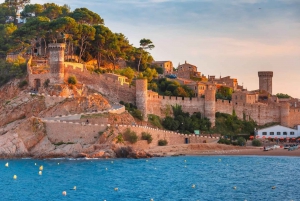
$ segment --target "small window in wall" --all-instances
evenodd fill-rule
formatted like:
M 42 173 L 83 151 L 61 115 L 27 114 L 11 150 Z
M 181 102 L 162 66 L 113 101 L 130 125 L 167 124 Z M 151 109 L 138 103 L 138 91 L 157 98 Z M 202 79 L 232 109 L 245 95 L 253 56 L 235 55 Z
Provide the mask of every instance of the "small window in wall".
M 283 132 L 283 135 L 287 135 L 287 132 Z
M 267 135 L 267 132 L 263 132 L 262 135 Z
M 294 135 L 294 132 L 290 132 L 290 135 Z
M 274 132 L 270 132 L 270 135 L 274 135 Z
M 277 132 L 277 135 L 281 135 L 281 132 Z

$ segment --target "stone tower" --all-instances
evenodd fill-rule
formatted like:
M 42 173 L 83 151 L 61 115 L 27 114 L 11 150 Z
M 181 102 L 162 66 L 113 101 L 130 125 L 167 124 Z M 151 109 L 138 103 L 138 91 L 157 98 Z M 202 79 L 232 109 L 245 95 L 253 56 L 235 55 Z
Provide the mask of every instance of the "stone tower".
M 280 109 L 280 122 L 281 120 L 280 124 L 283 126 L 289 127 L 290 121 L 289 116 L 290 104 L 287 102 L 283 103 L 282 102 Z
M 215 97 L 216 91 L 215 86 L 211 85 L 209 85 L 205 91 L 205 97 L 204 112 L 204 116 L 210 119 L 211 125 L 213 128 L 215 125 L 215 118 L 216 104 Z
M 148 94 L 147 91 L 147 79 L 137 79 L 136 82 L 136 105 L 139 110 L 141 110 L 143 117 L 144 120 L 147 121 L 147 98 Z
M 273 72 L 271 71 L 260 71 L 259 73 L 258 71 L 259 81 L 259 90 L 264 90 L 268 92 L 268 93 L 272 95 L 272 82 Z
M 64 58 L 65 44 L 63 43 L 52 43 L 48 45 L 49 53 L 50 75 L 51 73 L 50 83 L 63 83 L 64 79 Z

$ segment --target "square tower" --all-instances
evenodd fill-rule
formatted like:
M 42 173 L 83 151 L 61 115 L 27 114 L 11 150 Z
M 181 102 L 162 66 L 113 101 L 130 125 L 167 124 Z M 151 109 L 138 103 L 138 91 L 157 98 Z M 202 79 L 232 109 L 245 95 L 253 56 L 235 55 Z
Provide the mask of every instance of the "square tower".
M 267 92 L 272 95 L 272 82 L 273 72 L 271 71 L 260 71 L 259 73 L 258 71 L 259 81 L 259 90 L 263 90 Z

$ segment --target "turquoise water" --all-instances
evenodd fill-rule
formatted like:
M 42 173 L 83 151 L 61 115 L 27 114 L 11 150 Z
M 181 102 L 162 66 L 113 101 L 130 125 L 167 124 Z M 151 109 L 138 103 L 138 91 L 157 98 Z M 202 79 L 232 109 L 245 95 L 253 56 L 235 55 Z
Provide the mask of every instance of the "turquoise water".
M 48 160 L 34 160 L 30 159 L 14 160 L 0 160 L 0 200 L 72 200 L 141 201 L 148 201 L 152 199 L 156 201 L 195 201 L 212 200 L 233 201 L 281 200 L 300 200 L 300 157 L 277 157 L 219 156 L 209 157 L 191 156 L 189 157 L 176 157 L 133 160 L 124 159 L 108 160 L 68 160 L 64 159 Z M 40 164 L 44 167 L 42 175 L 38 174 Z M 9 167 L 5 167 L 5 162 L 9 162 Z M 67 192 L 66 196 L 61 195 L 63 191 Z M 17 175 L 17 179 L 13 180 L 13 175 Z M 75 185 L 78 190 L 72 190 Z M 277 186 L 273 190 L 272 186 Z M 118 187 L 118 191 L 113 190 Z

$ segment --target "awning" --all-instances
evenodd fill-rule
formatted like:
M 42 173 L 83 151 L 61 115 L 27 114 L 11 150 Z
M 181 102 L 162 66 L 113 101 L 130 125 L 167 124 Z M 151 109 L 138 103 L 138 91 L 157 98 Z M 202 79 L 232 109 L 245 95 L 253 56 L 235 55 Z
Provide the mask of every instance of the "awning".
M 261 138 L 265 139 L 267 137 L 264 136 Z
M 289 140 L 291 138 L 287 137 L 286 140 Z
M 276 136 L 274 139 L 278 139 Z

